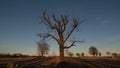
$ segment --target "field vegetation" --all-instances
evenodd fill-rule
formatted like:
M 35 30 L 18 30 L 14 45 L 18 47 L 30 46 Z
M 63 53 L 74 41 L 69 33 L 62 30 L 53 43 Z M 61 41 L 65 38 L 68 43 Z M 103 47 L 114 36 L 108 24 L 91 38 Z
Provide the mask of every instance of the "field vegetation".
M 7 66 L 12 66 L 12 68 L 120 68 L 120 57 L 118 57 L 114 59 L 113 60 L 111 56 L 98 57 L 94 56 L 85 56 L 83 57 L 65 57 L 65 61 L 61 62 L 59 62 L 59 57 L 32 57 L 16 58 L 0 58 L 0 68 L 11 68 L 9 67 Z

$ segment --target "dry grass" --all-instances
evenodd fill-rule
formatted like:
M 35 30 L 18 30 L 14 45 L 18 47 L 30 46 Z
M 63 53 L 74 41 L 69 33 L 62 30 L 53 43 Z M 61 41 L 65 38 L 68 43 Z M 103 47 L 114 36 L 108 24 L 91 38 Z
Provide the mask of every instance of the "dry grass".
M 23 61 L 30 60 L 36 57 L 26 57 L 24 58 L 0 58 L 0 64 L 12 62 L 16 62 Z
M 51 58 L 32 58 L 34 57 L 30 58 L 31 57 L 27 58 L 20 58 L 22 59 L 18 58 L 8 58 L 0 59 L 1 62 L 0 63 L 2 63 L 4 62 L 5 64 L 5 61 L 13 62 L 14 61 L 18 61 L 14 63 L 17 63 L 18 64 L 18 68 L 20 67 L 23 68 L 120 68 L 120 58 L 114 59 L 116 60 L 109 58 L 111 57 L 91 57 L 77 58 L 76 57 L 70 58 L 65 58 L 65 61 L 63 62 L 58 62 L 58 58 L 53 57 Z M 3 64 L 0 65 L 1 66 Z

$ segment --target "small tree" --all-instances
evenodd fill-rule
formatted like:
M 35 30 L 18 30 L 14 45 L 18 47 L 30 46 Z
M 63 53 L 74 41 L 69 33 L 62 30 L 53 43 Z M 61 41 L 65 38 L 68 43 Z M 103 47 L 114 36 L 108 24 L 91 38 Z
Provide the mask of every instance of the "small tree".
M 45 42 L 38 42 L 38 55 L 42 57 L 46 54 L 48 54 L 49 49 L 49 45 Z
M 84 53 L 83 52 L 81 53 L 82 57 L 84 57 Z
M 90 55 L 97 56 L 98 54 L 98 49 L 96 47 L 92 46 L 89 48 L 89 53 Z
M 65 49 L 65 52 L 66 56 L 70 56 L 68 55 L 69 51 L 68 49 Z
M 76 53 L 77 58 L 78 57 L 81 57 L 80 53 Z
M 114 60 L 117 56 L 117 53 L 112 53 L 112 57 Z
M 101 56 L 101 52 L 97 53 L 100 55 L 98 56 Z
M 106 55 L 109 56 L 110 56 L 111 53 L 110 52 L 106 52 Z
M 71 52 L 68 53 L 69 57 L 73 57 L 75 55 Z

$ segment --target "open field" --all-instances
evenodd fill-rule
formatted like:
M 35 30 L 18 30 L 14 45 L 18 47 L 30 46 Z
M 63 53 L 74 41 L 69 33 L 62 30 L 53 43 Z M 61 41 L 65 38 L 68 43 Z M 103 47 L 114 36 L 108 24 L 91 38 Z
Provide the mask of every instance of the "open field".
M 30 57 L 28 58 L 0 58 L 0 68 L 7 68 L 8 63 L 11 64 L 13 64 L 13 68 L 120 68 L 120 58 L 114 59 L 113 59 L 109 57 L 110 58 L 104 57 L 92 57 L 76 58 L 77 57 L 69 58 L 69 57 L 64 59 L 66 60 L 63 62 L 58 63 L 58 59 L 57 57 L 53 57 L 49 58 L 48 57 L 46 58 Z

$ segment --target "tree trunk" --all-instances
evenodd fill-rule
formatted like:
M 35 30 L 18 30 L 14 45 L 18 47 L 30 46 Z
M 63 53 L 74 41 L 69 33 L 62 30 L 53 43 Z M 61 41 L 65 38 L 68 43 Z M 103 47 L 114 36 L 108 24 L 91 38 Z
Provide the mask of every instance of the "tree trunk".
M 64 39 L 62 34 L 63 34 L 60 29 L 58 32 L 60 40 L 59 45 L 60 52 L 59 50 L 60 54 L 60 58 L 59 58 L 61 63 L 62 62 L 64 61 Z
M 61 46 L 60 46 L 59 50 L 60 48 L 60 56 L 59 59 L 60 57 L 60 62 L 64 61 L 64 49 L 63 45 Z

